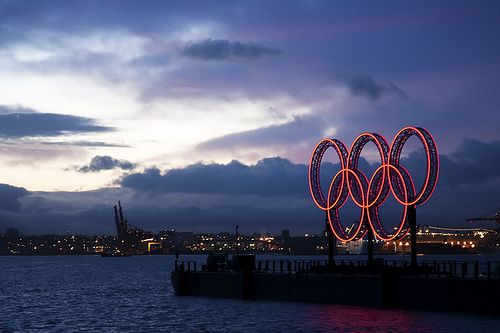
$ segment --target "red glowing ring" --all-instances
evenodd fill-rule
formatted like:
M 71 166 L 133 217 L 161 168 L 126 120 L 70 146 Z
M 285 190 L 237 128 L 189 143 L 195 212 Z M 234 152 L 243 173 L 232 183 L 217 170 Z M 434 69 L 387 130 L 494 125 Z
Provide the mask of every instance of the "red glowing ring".
M 358 136 L 354 141 L 351 147 L 348 157 L 348 169 L 358 170 L 359 158 L 363 149 L 368 142 L 373 142 L 376 146 L 378 150 L 381 161 L 381 165 L 385 165 L 388 161 L 388 156 L 389 148 L 386 140 L 378 134 L 365 132 Z M 382 168 L 382 181 L 376 191 L 376 195 L 374 199 L 370 201 L 370 191 L 366 197 L 366 208 L 370 207 L 376 204 L 380 197 L 384 200 L 388 193 L 388 187 L 385 181 L 386 175 L 386 169 Z M 373 180 L 373 174 L 371 179 Z M 359 203 L 355 202 L 359 205 Z
M 389 164 L 399 166 L 401 153 L 405 143 L 411 136 L 416 135 L 422 143 L 427 156 L 427 165 L 426 178 L 424 183 L 420 189 L 413 197 L 408 198 L 403 204 L 410 206 L 422 204 L 427 201 L 434 191 L 438 181 L 439 165 L 439 157 L 436 143 L 433 137 L 426 129 L 418 127 L 405 127 L 399 131 L 392 142 L 389 154 Z
M 410 195 L 415 196 L 414 183 L 407 169 L 399 165 L 387 165 L 388 167 L 390 166 L 388 174 L 389 178 L 388 182 L 391 190 L 395 198 L 400 204 L 405 206 L 409 206 L 408 202 L 408 198 Z M 394 182 L 392 176 L 393 174 L 391 173 L 394 169 L 398 175 L 398 180 L 402 180 L 402 182 L 398 184 L 398 187 L 395 187 Z
M 360 218 L 355 232 L 350 231 L 351 236 L 345 233 L 343 228 L 340 222 L 340 218 L 338 213 L 340 208 L 345 204 L 345 200 L 341 203 L 339 208 L 328 210 L 328 220 L 330 227 L 336 238 L 344 242 L 358 239 L 363 237 L 365 232 L 365 231 L 361 229 L 365 226 L 363 222 L 365 213 L 365 209 L 360 206 L 362 208 Z M 352 173 L 357 182 L 360 189 L 363 189 L 363 184 L 360 177 L 357 173 L 350 169 L 343 169 L 338 171 L 332 180 L 329 191 L 328 198 L 330 198 L 330 192 L 333 186 L 334 181 L 338 176 L 342 174 L 342 179 L 347 179 L 348 176 L 344 177 L 343 174 L 348 173 L 346 174 Z M 364 206 L 364 191 L 360 191 L 362 198 L 362 206 Z M 332 221 L 332 211 L 334 216 L 334 221 Z M 354 200 L 353 196 L 350 197 Z M 328 201 L 328 207 L 330 204 Z M 349 188 L 351 186 L 346 186 Z
M 308 175 L 309 185 L 309 189 L 314 202 L 315 202 L 316 206 L 322 210 L 329 210 L 333 208 L 333 206 L 329 206 L 326 199 L 324 197 L 320 182 L 320 167 L 323 156 L 330 147 L 334 148 L 340 160 L 341 169 L 345 169 L 347 154 L 347 150 L 341 141 L 334 139 L 325 138 L 318 143 L 313 151 L 310 159 Z
M 346 178 L 347 187 L 349 194 L 351 198 L 357 206 L 363 209 L 367 207 L 366 202 L 365 194 L 366 190 L 369 186 L 368 181 L 364 173 L 360 170 L 344 169 L 347 173 Z M 355 192 L 356 195 L 352 194 L 354 193 L 350 184 L 349 174 L 355 175 L 356 181 L 358 183 L 360 191 Z M 360 196 L 361 200 L 361 204 L 356 197 L 356 196 Z
M 346 180 L 345 171 L 348 170 L 343 168 L 335 174 L 330 184 L 327 198 L 328 202 L 327 206 L 330 207 L 328 210 L 341 208 L 344 204 L 348 196 L 344 196 L 337 194 L 343 192 L 347 186 L 344 186 Z M 334 187 L 336 194 L 333 201 L 331 200 Z M 336 181 L 340 174 L 342 178 L 339 185 Z M 337 188 L 340 184 L 340 190 Z
M 368 207 L 368 212 L 367 216 L 369 221 L 370 226 L 373 231 L 375 236 L 380 239 L 386 241 L 390 241 L 398 237 L 404 228 L 407 220 L 407 211 L 408 207 L 407 205 L 403 205 L 404 208 L 400 223 L 395 232 L 393 233 L 389 233 L 382 224 L 379 217 L 378 212 L 378 205 L 376 206 Z M 388 164 L 386 165 L 381 165 L 375 172 L 372 178 L 381 170 L 386 169 L 396 172 L 401 180 L 403 180 L 402 184 L 404 184 L 404 179 L 402 173 L 393 165 Z M 406 202 L 408 195 L 408 190 L 406 186 L 403 186 L 404 190 L 404 197 Z M 375 223 L 375 222 L 379 229 L 374 227 Z M 371 181 L 369 185 L 371 187 Z

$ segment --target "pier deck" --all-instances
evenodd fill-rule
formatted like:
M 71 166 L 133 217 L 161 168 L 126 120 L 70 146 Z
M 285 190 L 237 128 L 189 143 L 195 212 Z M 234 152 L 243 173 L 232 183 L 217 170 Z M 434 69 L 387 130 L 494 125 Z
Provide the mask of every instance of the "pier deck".
M 177 295 L 189 296 L 220 297 L 280 301 L 290 301 L 410 309 L 469 312 L 500 314 L 500 262 L 442 261 L 421 262 L 415 271 L 403 261 L 379 261 L 370 267 L 366 260 L 338 261 L 328 267 L 328 262 L 315 260 L 265 260 L 256 262 L 255 267 L 245 267 L 241 269 L 224 269 L 219 267 L 215 272 L 191 261 L 176 261 L 175 269 L 172 273 L 172 283 Z

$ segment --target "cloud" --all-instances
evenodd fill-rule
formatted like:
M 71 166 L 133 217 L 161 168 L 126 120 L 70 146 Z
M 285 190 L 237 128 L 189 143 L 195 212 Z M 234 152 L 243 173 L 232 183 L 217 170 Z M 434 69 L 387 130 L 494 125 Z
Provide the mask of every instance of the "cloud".
M 283 124 L 267 126 L 252 130 L 229 134 L 224 136 L 212 139 L 199 144 L 196 148 L 201 151 L 208 150 L 216 150 L 239 149 L 275 146 L 287 146 L 291 143 L 296 144 L 303 142 L 304 140 L 317 139 L 319 133 L 323 133 L 324 122 L 320 117 L 314 116 L 296 116 L 290 121 Z
M 231 195 L 242 196 L 249 195 L 266 197 L 271 196 L 293 196 L 303 198 L 309 195 L 307 175 L 308 166 L 303 164 L 296 164 L 286 159 L 279 157 L 263 158 L 254 165 L 246 165 L 238 161 L 234 160 L 227 164 L 205 164 L 199 163 L 176 169 L 172 169 L 162 174 L 158 168 L 147 169 L 143 172 L 126 175 L 121 179 L 121 186 L 138 192 L 151 193 L 177 193 Z M 325 162 L 321 174 L 333 176 L 339 168 L 339 164 Z M 365 159 L 361 157 L 359 166 L 364 169 L 371 168 Z
M 455 151 L 448 155 L 440 155 L 440 170 L 439 186 L 444 186 L 453 188 L 462 187 L 466 185 L 480 185 L 489 183 L 493 183 L 500 180 L 500 141 L 484 142 L 474 139 L 465 139 L 459 147 Z M 422 170 L 426 162 L 426 156 L 424 150 L 419 150 L 413 152 L 403 163 L 407 163 L 408 167 L 415 170 Z M 423 179 L 423 174 L 417 173 L 417 177 Z
M 64 146 L 87 147 L 112 147 L 129 148 L 130 146 L 131 145 L 119 144 L 109 143 L 98 141 L 90 141 L 80 140 L 78 141 L 38 141 L 39 145 L 40 144 L 51 146 Z
M 256 59 L 268 55 L 276 55 L 280 53 L 280 51 L 265 46 L 260 44 L 252 43 L 244 43 L 237 41 L 231 41 L 220 39 L 216 40 L 210 39 L 206 39 L 206 40 L 190 43 L 182 50 L 182 54 L 189 57 L 207 60 L 245 59 L 247 60 L 252 59 Z
M 21 206 L 18 200 L 23 197 L 28 195 L 30 193 L 26 189 L 5 184 L 0 184 L 0 210 L 11 211 L 15 212 L 19 211 Z
M 104 170 L 109 170 L 118 168 L 124 170 L 129 170 L 133 169 L 136 165 L 128 161 L 124 160 L 120 160 L 113 158 L 110 156 L 102 156 L 96 155 L 98 156 L 93 157 L 90 163 L 87 165 L 77 168 L 77 171 L 85 173 L 92 172 L 98 172 Z
M 0 137 L 16 138 L 44 136 L 57 136 L 65 134 L 74 133 L 100 132 L 111 131 L 112 127 L 97 125 L 94 119 L 76 116 L 50 113 L 45 113 L 31 112 L 29 113 L 15 112 L 13 113 L 0 113 Z M 3 107 L 3 110 L 7 109 L 10 107 Z
M 0 115 L 4 114 L 19 113 L 36 113 L 36 111 L 30 108 L 26 108 L 21 106 L 12 106 L 0 105 Z
M 285 159 L 276 157 L 261 160 L 256 165 L 248 166 L 236 161 L 226 164 L 194 164 L 181 169 L 173 169 L 163 174 L 156 168 L 148 169 L 141 173 L 137 173 L 125 176 L 121 182 L 124 187 L 139 191 L 162 193 L 185 193 L 208 194 L 241 195 L 259 195 L 263 196 L 282 195 L 303 195 L 303 190 L 307 189 L 307 178 L 303 178 L 308 168 L 304 165 L 296 165 Z
M 500 178 L 500 174 L 499 170 L 500 164 L 500 141 L 485 142 L 475 139 L 465 139 L 459 148 L 451 154 L 451 158 L 459 165 L 466 168 L 463 175 L 467 179 L 474 179 L 486 182 L 491 179 Z
M 359 75 L 361 76 L 356 76 L 346 79 L 346 82 L 352 94 L 356 96 L 363 96 L 373 100 L 377 100 L 384 94 L 394 94 L 399 96 L 406 97 L 406 95 L 399 87 L 392 83 L 385 85 L 378 82 L 374 80 L 372 76 L 366 75 Z
M 233 230 L 236 219 L 243 232 L 267 231 L 278 232 L 282 226 L 301 232 L 321 231 L 323 224 L 311 225 L 304 222 L 316 214 L 316 209 L 310 205 L 307 199 L 263 200 L 250 196 L 240 197 L 217 195 L 202 195 L 156 194 L 152 196 L 138 195 L 126 189 L 119 188 L 82 192 L 34 192 L 22 199 L 23 209 L 18 212 L 0 211 L 0 233 L 9 227 L 14 227 L 27 234 L 40 234 L 55 233 L 116 234 L 112 210 L 113 203 L 121 199 L 126 219 L 133 225 L 154 231 L 172 228 L 179 230 L 194 230 L 198 232 L 209 232 Z

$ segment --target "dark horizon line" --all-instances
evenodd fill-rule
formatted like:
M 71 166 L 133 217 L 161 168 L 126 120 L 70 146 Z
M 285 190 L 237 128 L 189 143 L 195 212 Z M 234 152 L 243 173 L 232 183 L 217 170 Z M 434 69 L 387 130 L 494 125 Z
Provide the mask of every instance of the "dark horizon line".
M 16 230 L 20 237 L 34 237 L 55 236 L 59 237 L 74 236 L 96 237 L 101 236 L 118 237 L 118 234 L 102 233 L 72 233 L 68 232 L 64 233 L 48 233 L 44 234 L 34 233 L 29 234 L 23 232 L 16 228 L 9 227 L 2 233 L 0 233 L 1 237 L 7 237 L 7 230 L 12 229 Z M 500 226 L 489 228 L 482 227 L 472 228 L 468 228 L 448 226 L 446 227 L 430 225 L 417 225 L 417 228 L 422 228 L 429 227 L 439 229 L 459 231 L 487 230 L 494 232 L 500 232 Z M 150 232 L 154 234 L 158 234 L 164 231 L 184 232 L 191 232 L 195 235 L 208 234 L 213 234 L 218 235 L 223 234 L 236 235 L 235 232 L 224 231 L 212 232 L 214 231 L 207 232 L 203 232 L 192 230 L 177 230 L 175 227 L 170 229 L 163 229 L 156 232 Z M 283 228 L 279 233 L 267 232 L 263 234 L 258 232 L 248 233 L 237 232 L 239 236 L 268 235 L 277 235 L 279 236 L 282 231 L 286 231 L 290 232 L 290 236 L 295 237 L 290 229 Z M 311 232 L 300 233 L 298 236 L 322 236 L 327 231 L 324 231 L 319 233 Z

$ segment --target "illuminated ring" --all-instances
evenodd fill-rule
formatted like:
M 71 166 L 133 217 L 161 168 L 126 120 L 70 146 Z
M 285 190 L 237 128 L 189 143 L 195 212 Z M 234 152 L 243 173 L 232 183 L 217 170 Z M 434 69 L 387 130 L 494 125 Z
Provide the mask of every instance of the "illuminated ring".
M 403 204 L 403 212 L 399 226 L 396 227 L 396 231 L 392 234 L 386 230 L 386 229 L 382 224 L 379 216 L 378 209 L 379 205 L 367 207 L 368 211 L 367 215 L 369 222 L 370 226 L 372 227 L 375 235 L 380 239 L 386 241 L 390 241 L 398 238 L 402 238 L 406 235 L 408 228 L 405 229 L 406 224 L 407 220 L 407 214 L 408 206 Z M 403 174 L 393 165 L 388 164 L 386 165 L 381 165 L 375 172 L 372 177 L 372 181 L 376 177 L 377 174 L 386 169 L 388 173 L 395 172 L 402 181 L 403 179 Z M 406 201 L 408 194 L 408 188 L 404 185 L 404 197 Z M 373 184 L 370 180 L 368 191 L 370 194 L 370 186 Z M 413 191 L 413 187 L 409 190 Z
M 426 129 L 418 127 L 405 127 L 399 131 L 392 142 L 389 154 L 389 164 L 396 166 L 400 166 L 400 158 L 402 150 L 407 140 L 413 135 L 417 136 L 423 145 L 427 156 L 427 168 L 425 181 L 420 190 L 413 194 L 406 200 L 402 203 L 409 206 L 424 204 L 432 194 L 437 184 L 439 167 L 439 158 L 436 144 L 431 134 Z M 398 191 L 394 194 L 401 199 L 401 192 Z M 409 177 L 412 183 L 411 177 Z
M 385 165 L 388 161 L 389 146 L 384 138 L 378 134 L 374 133 L 367 133 L 365 132 L 358 136 L 352 145 L 348 157 L 348 168 L 354 170 L 359 170 L 358 168 L 359 158 L 363 149 L 368 142 L 373 142 L 377 148 L 381 161 L 381 165 Z M 365 208 L 371 207 L 379 201 L 384 201 L 389 191 L 389 185 L 385 182 L 386 174 L 386 169 L 382 169 L 382 182 L 377 182 L 377 186 L 372 193 L 368 193 L 366 203 Z M 372 200 L 373 193 L 376 193 L 375 197 Z
M 328 149 L 329 148 L 333 148 L 336 152 L 339 158 L 341 167 L 343 170 L 345 167 L 348 153 L 344 144 L 339 140 L 326 138 L 319 142 L 314 149 L 310 159 L 308 176 L 309 180 L 309 187 L 313 200 L 318 208 L 325 211 L 332 209 L 335 204 L 331 205 L 328 205 L 321 188 L 320 179 L 320 167 L 323 156 Z M 342 185 L 341 195 L 347 196 L 347 191 Z M 342 184 L 345 182 L 342 178 Z
M 345 204 L 346 198 L 344 198 L 342 202 L 338 203 L 339 207 L 328 210 L 328 221 L 332 231 L 338 240 L 347 241 L 356 240 L 362 238 L 366 232 L 364 223 L 363 222 L 365 213 L 365 209 L 361 207 L 361 214 L 355 232 L 350 231 L 349 234 L 346 234 L 341 224 L 339 214 L 339 209 Z M 336 179 L 341 175 L 343 180 L 349 177 L 343 175 L 346 174 L 352 173 L 359 187 L 362 201 L 361 206 L 365 206 L 365 190 L 368 183 L 365 176 L 361 172 L 357 173 L 353 170 L 345 168 L 338 171 L 332 180 L 329 189 L 328 197 L 330 200 L 332 189 Z M 328 206 L 330 206 L 330 202 L 328 202 Z M 359 206 L 357 202 L 354 202 Z M 364 182 L 361 180 L 364 179 Z

